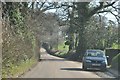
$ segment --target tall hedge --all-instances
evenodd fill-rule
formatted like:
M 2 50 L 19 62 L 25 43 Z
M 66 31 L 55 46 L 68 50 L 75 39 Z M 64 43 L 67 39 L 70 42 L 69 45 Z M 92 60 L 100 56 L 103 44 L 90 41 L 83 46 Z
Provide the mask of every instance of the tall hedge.
M 38 60 L 39 48 L 38 44 L 38 40 L 34 34 L 34 30 L 33 32 L 26 24 L 25 26 L 25 17 L 21 11 L 20 8 L 21 10 L 21 4 L 19 3 L 6 2 L 6 3 L 2 5 L 2 10 L 3 8 L 2 15 L 3 13 L 2 18 L 2 37 L 3 41 L 2 50 L 2 75 L 6 75 L 8 76 L 12 75 L 10 71 L 13 67 L 13 66 L 16 67 L 20 65 L 21 63 L 34 58 L 34 59 Z

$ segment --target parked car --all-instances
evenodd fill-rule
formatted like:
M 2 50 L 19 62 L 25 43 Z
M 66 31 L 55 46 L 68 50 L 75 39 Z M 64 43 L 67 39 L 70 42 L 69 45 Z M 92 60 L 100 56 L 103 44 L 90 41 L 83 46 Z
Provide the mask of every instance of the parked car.
M 84 70 L 87 70 L 88 68 L 92 68 L 90 69 L 94 68 L 101 69 L 99 70 L 105 71 L 107 67 L 107 57 L 105 56 L 105 52 L 101 50 L 86 50 L 86 51 L 83 58 L 82 63 L 83 63 L 82 66 Z

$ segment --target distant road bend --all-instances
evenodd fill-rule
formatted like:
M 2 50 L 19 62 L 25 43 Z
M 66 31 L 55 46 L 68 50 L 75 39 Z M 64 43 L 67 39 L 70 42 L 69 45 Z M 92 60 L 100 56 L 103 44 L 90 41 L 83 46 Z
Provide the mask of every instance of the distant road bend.
M 78 62 L 70 61 L 60 58 L 47 54 L 44 49 L 41 49 L 42 54 L 41 58 L 42 56 L 42 61 L 41 61 L 30 71 L 29 71 L 22 76 L 22 78 L 102 78 L 96 74 L 95 73 L 94 71 L 83 71 L 81 65 L 82 67 L 82 64 Z

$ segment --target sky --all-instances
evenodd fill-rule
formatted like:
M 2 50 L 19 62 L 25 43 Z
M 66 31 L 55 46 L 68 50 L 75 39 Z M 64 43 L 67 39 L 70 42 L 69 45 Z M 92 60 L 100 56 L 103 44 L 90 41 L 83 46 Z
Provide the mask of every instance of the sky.
M 117 20 L 113 14 L 109 13 L 105 14 L 107 13 L 103 13 L 99 15 L 105 16 L 108 20 L 111 20 L 115 22 L 116 24 L 117 22 Z M 55 13 L 56 11 L 56 9 L 52 9 L 47 11 L 48 12 L 50 12 Z M 119 4 L 119 2 L 118 4 L 119 0 L 113 5 L 115 6 Z M 114 11 L 111 11 L 115 14 L 118 15 L 118 12 Z M 98 4 L 98 2 L 95 2 L 95 4 Z M 97 0 L 93 0 L 95 1 Z M 98 0 L 98 1 L 99 1 L 100 0 Z M 94 3 L 94 2 L 93 1 L 93 3 Z
M 105 17 L 109 20 L 111 20 L 117 23 L 117 20 L 113 14 L 109 13 L 108 13 L 105 15 L 106 14 L 100 14 L 104 16 L 104 15 L 106 16 Z M 112 12 L 117 15 L 119 13 L 116 12 Z
M 106 13 L 108 14 L 104 15 L 106 14 L 101 14 L 104 16 L 105 15 L 105 17 L 107 17 L 108 20 L 113 20 L 111 21 L 117 22 L 117 21 L 114 15 L 110 13 Z M 52 9 L 50 10 L 46 11 L 49 12 L 55 13 L 56 9 Z M 117 12 L 113 12 L 116 14 L 117 14 Z

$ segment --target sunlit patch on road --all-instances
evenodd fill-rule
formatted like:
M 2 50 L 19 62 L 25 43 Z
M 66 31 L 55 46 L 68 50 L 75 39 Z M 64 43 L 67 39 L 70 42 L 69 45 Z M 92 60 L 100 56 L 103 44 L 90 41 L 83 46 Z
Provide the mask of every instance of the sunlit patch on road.
M 40 52 L 45 52 L 47 51 L 43 48 L 40 48 Z

